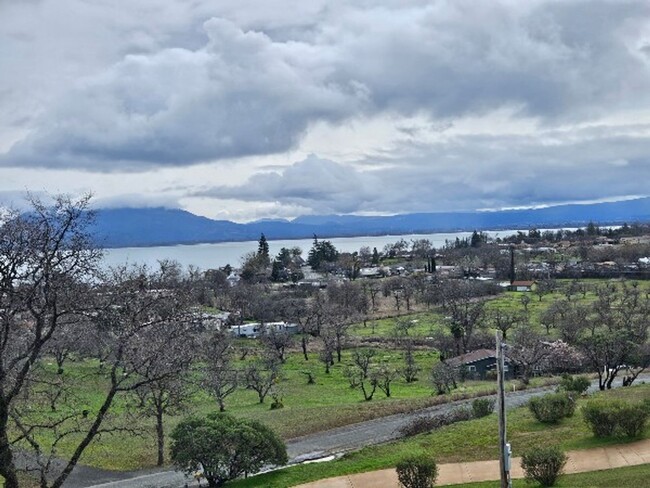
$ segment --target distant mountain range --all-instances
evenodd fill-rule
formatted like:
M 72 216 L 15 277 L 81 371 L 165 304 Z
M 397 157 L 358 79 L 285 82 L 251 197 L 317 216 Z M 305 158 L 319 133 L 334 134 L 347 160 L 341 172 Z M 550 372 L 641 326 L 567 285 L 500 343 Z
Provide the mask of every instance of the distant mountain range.
M 603 203 L 562 205 L 538 209 L 468 212 L 417 213 L 389 216 L 372 217 L 349 215 L 319 215 L 301 216 L 291 221 L 271 219 L 242 224 L 224 220 L 213 220 L 178 209 L 154 208 L 123 208 L 98 210 L 94 231 L 98 245 L 106 248 L 138 246 L 151 246 L 257 240 L 262 232 L 269 239 L 288 239 L 309 238 L 315 234 L 322 238 L 350 236 L 446 232 L 497 229 L 525 229 L 536 227 L 584 226 L 591 221 L 602 224 L 612 224 L 650 221 L 650 197 L 631 200 Z

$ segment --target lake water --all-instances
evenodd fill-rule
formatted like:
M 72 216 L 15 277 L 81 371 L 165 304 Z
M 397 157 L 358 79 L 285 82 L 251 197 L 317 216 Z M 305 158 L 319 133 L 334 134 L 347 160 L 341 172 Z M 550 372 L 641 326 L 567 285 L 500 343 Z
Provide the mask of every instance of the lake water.
M 156 267 L 158 261 L 164 259 L 176 260 L 184 266 L 193 265 L 203 270 L 225 266 L 227 264 L 237 267 L 241 265 L 241 259 L 246 253 L 257 250 L 258 241 L 246 241 L 244 242 L 230 242 L 205 244 L 107 249 L 105 255 L 105 263 L 109 266 L 138 263 Z M 409 242 L 416 239 L 429 239 L 434 247 L 442 247 L 446 240 L 462 239 L 471 236 L 471 232 L 458 232 L 454 233 L 445 233 L 375 236 L 347 237 L 326 239 L 331 241 L 340 252 L 354 252 L 367 245 L 371 250 L 375 246 L 380 252 L 386 244 L 393 243 L 402 238 Z M 302 249 L 305 258 L 312 245 L 313 239 L 297 239 L 295 240 L 275 240 L 269 241 L 270 252 L 272 256 L 277 254 L 282 247 L 290 248 L 297 246 Z M 502 237 L 516 233 L 516 230 L 486 231 L 492 237 Z

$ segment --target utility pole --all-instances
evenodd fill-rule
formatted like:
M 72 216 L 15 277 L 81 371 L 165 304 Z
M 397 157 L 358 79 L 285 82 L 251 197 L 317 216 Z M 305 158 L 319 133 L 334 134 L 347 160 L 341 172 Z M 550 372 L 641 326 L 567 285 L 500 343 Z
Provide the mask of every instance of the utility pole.
M 504 357 L 504 345 L 502 341 L 501 332 L 497 330 L 496 335 L 497 376 L 498 386 L 498 408 L 499 430 L 500 464 L 500 470 L 501 488 L 511 488 L 510 469 L 511 452 L 510 447 L 506 440 L 506 421 L 505 398 L 505 373 L 504 368 L 505 364 Z

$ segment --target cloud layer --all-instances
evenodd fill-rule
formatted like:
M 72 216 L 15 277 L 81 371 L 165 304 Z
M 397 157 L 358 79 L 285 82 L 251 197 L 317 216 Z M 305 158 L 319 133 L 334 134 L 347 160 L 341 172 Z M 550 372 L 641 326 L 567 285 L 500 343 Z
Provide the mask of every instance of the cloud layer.
M 48 1 L 5 3 L 5 22 L 0 27 L 0 42 L 8 48 L 0 58 L 0 106 L 0 167 L 102 173 L 154 172 L 159 167 L 186 171 L 181 191 L 163 201 L 238 201 L 276 207 L 279 214 L 301 210 L 322 213 L 430 211 L 520 205 L 643 194 L 649 171 L 650 91 L 650 5 L 643 1 L 473 1 L 320 1 L 296 3 L 287 0 L 227 2 L 135 0 L 117 9 L 110 2 Z M 226 176 L 235 165 L 248 179 L 201 181 L 198 164 L 220 166 Z M 268 172 L 260 165 L 283 163 L 286 169 Z M 102 197 L 119 200 L 119 191 L 107 189 Z

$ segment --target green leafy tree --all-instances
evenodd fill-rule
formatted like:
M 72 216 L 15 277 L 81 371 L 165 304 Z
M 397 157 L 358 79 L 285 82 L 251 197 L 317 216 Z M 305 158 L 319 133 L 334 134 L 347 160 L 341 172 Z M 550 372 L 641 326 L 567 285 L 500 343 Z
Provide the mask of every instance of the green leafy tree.
M 180 422 L 172 433 L 171 458 L 178 467 L 186 472 L 193 472 L 201 468 L 209 487 L 222 487 L 230 480 L 259 471 L 264 465 L 285 465 L 288 459 L 285 445 L 273 431 L 259 422 L 246 419 L 238 419 L 225 413 L 212 413 L 204 417 L 189 417 Z

